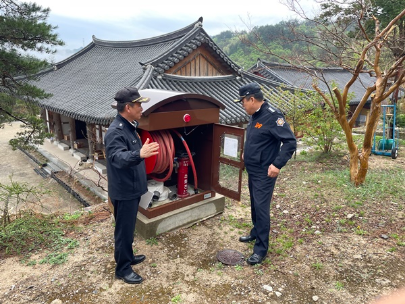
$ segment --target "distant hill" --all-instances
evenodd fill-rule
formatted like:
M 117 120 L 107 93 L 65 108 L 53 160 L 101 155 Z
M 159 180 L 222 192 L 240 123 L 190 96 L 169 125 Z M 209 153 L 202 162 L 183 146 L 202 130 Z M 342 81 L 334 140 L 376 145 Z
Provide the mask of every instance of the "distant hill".
M 262 38 L 259 42 L 253 33 L 242 32 L 236 33 L 228 30 L 212 37 L 216 44 L 235 62 L 246 70 L 256 63 L 257 59 L 260 58 L 267 61 L 284 63 L 283 61 L 276 56 L 266 54 L 266 48 L 271 48 L 271 50 L 277 54 L 281 54 L 286 55 L 286 53 L 299 52 L 304 49 L 304 45 L 294 42 L 290 42 L 293 37 L 290 28 L 292 27 L 308 32 L 314 31 L 309 23 L 302 22 L 295 20 L 289 21 L 282 21 L 274 25 L 266 25 L 257 27 L 253 30 Z M 260 51 L 242 42 L 240 38 L 242 35 L 246 35 L 250 38 L 248 39 L 256 42 L 260 47 Z

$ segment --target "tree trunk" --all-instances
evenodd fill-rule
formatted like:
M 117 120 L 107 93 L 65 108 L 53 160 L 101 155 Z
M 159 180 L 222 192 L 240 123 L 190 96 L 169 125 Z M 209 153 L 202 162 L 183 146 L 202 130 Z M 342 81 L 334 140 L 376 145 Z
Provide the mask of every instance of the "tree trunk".
M 346 117 L 346 113 L 344 112 L 339 114 L 336 110 L 335 112 L 335 116 L 342 128 L 345 134 L 346 142 L 348 147 L 350 158 L 349 166 L 350 168 L 350 181 L 353 182 L 355 181 L 357 173 L 358 173 L 358 162 L 359 158 L 358 153 L 358 149 L 353 139 L 352 130 L 352 128 L 349 123 Z M 335 92 L 337 94 L 338 100 L 340 96 L 339 92 Z
M 351 129 L 348 123 L 343 127 L 344 126 L 342 126 L 346 136 L 346 140 L 348 147 L 350 157 L 350 161 L 349 165 L 350 169 L 350 179 L 353 183 L 354 182 L 357 174 L 358 174 L 358 159 L 359 161 L 358 153 L 358 149 L 353 139 L 352 132 L 352 127 Z
M 368 168 L 368 163 L 369 157 L 371 153 L 372 143 L 372 139 L 376 129 L 381 112 L 381 108 L 380 104 L 374 101 L 371 106 L 369 118 L 366 125 L 366 131 L 364 135 L 363 146 L 362 151 L 359 157 L 360 161 L 360 166 L 356 178 L 353 180 L 356 186 L 364 183 L 367 174 Z

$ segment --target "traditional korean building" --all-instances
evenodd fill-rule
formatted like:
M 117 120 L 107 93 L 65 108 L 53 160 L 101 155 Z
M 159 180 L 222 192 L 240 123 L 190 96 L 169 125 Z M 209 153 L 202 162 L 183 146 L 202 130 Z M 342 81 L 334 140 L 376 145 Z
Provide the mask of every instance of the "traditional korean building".
M 118 41 L 108 41 L 93 37 L 91 43 L 70 57 L 56 64 L 50 69 L 39 74 L 39 81 L 34 84 L 52 94 L 51 98 L 40 101 L 39 105 L 43 110 L 43 117 L 46 121 L 50 132 L 59 140 L 65 140 L 72 147 L 81 140 L 87 140 L 90 148 L 102 148 L 104 132 L 116 115 L 116 110 L 111 107 L 115 93 L 124 86 L 134 86 L 141 90 L 150 89 L 201 94 L 217 100 L 226 107 L 221 108 L 219 122 L 223 124 L 241 126 L 248 122 L 249 118 L 240 104 L 236 104 L 232 101 L 237 98 L 239 86 L 256 81 L 268 93 L 267 100 L 282 111 L 290 109 L 289 98 L 278 89 L 280 79 L 267 79 L 244 70 L 230 59 L 214 42 L 203 28 L 203 17 L 195 22 L 176 31 L 159 36 L 140 40 Z M 90 150 L 90 159 L 94 152 Z M 295 89 L 287 85 L 290 90 Z

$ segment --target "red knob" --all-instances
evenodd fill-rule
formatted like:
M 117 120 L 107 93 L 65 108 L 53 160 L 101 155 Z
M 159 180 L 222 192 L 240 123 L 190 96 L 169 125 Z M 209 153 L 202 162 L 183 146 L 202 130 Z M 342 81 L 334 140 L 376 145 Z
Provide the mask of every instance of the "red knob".
M 185 114 L 183 117 L 183 121 L 187 123 L 190 122 L 191 118 L 192 117 L 188 114 Z

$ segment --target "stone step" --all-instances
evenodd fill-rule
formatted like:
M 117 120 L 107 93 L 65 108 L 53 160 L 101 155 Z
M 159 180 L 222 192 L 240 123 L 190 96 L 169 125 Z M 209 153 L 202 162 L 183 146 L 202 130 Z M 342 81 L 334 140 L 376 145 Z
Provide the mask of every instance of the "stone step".
M 73 157 L 77 159 L 82 161 L 86 161 L 87 160 L 87 156 L 84 154 L 80 152 L 76 151 L 74 152 L 73 153 Z
M 64 151 L 69 150 L 69 146 L 63 143 L 59 143 L 58 146 L 58 148 Z
M 46 166 L 42 168 L 49 174 L 51 174 L 51 172 L 58 172 L 62 170 L 58 167 L 58 166 L 51 162 L 48 162 Z
M 101 163 L 95 162 L 94 164 L 94 168 L 101 174 L 106 174 L 107 172 L 106 166 L 102 165 Z

